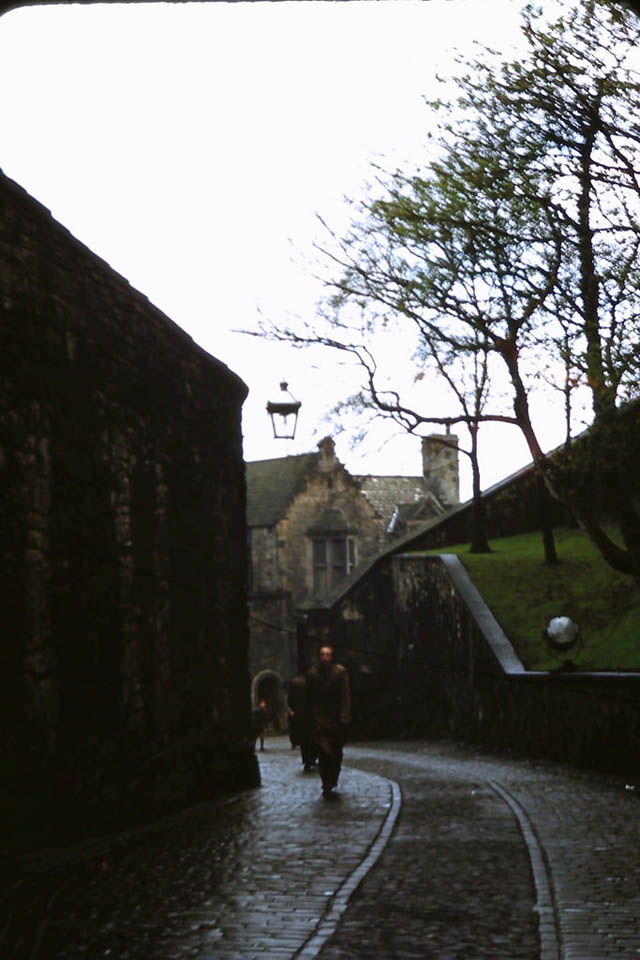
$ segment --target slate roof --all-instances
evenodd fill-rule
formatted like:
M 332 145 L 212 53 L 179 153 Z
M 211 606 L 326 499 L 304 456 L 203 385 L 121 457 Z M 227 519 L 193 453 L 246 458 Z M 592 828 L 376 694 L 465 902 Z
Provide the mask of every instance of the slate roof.
M 247 520 L 249 527 L 271 527 L 281 519 L 296 494 L 303 489 L 307 478 L 317 469 L 320 453 L 309 453 L 246 463 L 247 495 Z
M 312 597 L 298 605 L 298 610 L 327 609 L 347 594 L 353 585 L 361 580 L 368 571 L 378 562 L 388 556 L 417 548 L 416 544 L 425 533 L 435 530 L 440 525 L 444 525 L 456 514 L 471 509 L 473 500 L 469 499 L 448 509 L 443 513 L 428 520 L 384 547 L 377 553 L 363 560 L 346 576 L 336 584 L 327 596 L 319 599 Z M 494 484 L 481 493 L 484 499 L 508 487 L 526 474 L 535 470 L 535 465 L 530 463 Z M 552 453 L 561 448 L 557 447 Z
M 392 522 L 397 508 L 400 516 L 405 523 L 426 499 L 432 498 L 428 483 L 423 476 L 380 476 L 366 475 L 357 477 L 363 494 L 383 521 L 386 530 Z M 434 513 L 438 508 L 434 504 Z
M 272 526 L 284 516 L 292 500 L 304 487 L 310 475 L 317 470 L 320 457 L 317 452 L 246 463 L 247 489 L 247 522 L 250 527 Z M 398 532 L 405 531 L 407 522 L 416 514 L 421 514 L 426 519 L 442 510 L 430 491 L 427 481 L 421 476 L 382 476 L 364 475 L 353 478 L 359 483 L 362 493 L 378 515 L 385 530 L 394 522 Z

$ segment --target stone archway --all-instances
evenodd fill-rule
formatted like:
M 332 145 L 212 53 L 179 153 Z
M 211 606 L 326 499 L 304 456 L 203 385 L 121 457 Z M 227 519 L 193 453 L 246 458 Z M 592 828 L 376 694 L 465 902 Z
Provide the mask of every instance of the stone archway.
M 269 728 L 276 733 L 284 733 L 287 729 L 287 717 L 286 692 L 283 678 L 280 673 L 269 669 L 258 672 L 252 681 L 252 703 L 255 708 L 261 700 L 265 700 L 267 704 L 267 710 L 269 718 Z

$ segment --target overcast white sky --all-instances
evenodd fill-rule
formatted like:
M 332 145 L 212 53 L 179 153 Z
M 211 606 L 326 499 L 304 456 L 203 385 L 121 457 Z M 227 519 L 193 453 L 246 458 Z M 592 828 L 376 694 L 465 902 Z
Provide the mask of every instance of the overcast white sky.
M 435 93 L 434 73 L 449 69 L 452 48 L 469 51 L 475 39 L 501 47 L 518 36 L 518 0 L 399 0 L 332 3 L 295 1 L 278 3 L 108 4 L 19 8 L 0 18 L 0 168 L 52 211 L 53 215 L 211 353 L 240 375 L 251 390 L 244 412 L 245 457 L 251 460 L 310 450 L 330 429 L 321 417 L 354 385 L 331 353 L 304 353 L 230 332 L 254 325 L 259 307 L 268 317 L 311 316 L 321 291 L 304 264 L 320 231 L 317 212 L 338 229 L 348 222 L 343 196 L 358 197 L 373 158 L 394 165 L 416 155 L 427 129 L 428 115 L 421 98 Z M 353 473 L 420 473 L 419 440 L 402 435 L 381 446 L 388 429 L 352 453 L 344 437 L 338 440 L 338 453 Z M 297 440 L 285 447 L 271 437 L 264 407 L 285 375 L 302 406 Z M 504 428 L 485 445 L 483 486 L 494 482 L 530 460 L 519 435 Z M 470 495 L 465 463 L 463 496 Z M 549 444 L 559 440 L 550 429 Z

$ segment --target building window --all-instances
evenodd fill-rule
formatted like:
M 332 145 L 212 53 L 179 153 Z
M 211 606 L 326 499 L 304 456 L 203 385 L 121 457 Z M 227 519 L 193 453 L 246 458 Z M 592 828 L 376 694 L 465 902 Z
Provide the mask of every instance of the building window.
M 312 542 L 313 554 L 313 587 L 315 595 L 324 595 L 353 569 L 355 565 L 355 542 L 353 538 L 341 536 L 314 538 Z

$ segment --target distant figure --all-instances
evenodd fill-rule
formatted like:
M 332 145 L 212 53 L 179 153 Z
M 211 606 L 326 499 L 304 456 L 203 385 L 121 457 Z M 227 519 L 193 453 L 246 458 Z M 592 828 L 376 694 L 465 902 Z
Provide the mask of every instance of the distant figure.
M 256 739 L 256 748 L 259 739 L 260 745 L 260 751 L 264 751 L 264 733 L 268 720 L 266 700 L 260 700 L 258 707 L 253 710 L 253 721 L 254 735 Z
M 306 679 L 304 675 L 298 675 L 291 680 L 288 693 L 289 733 L 292 749 L 299 745 L 304 772 L 313 772 L 316 760 L 316 756 L 312 741 L 310 716 L 308 707 L 306 689 Z
M 348 673 L 343 666 L 333 663 L 333 647 L 329 644 L 324 644 L 319 651 L 319 663 L 307 672 L 306 679 L 307 691 L 307 699 L 311 720 L 312 740 L 318 755 L 319 770 L 322 782 L 322 794 L 325 799 L 331 799 L 333 791 L 337 785 L 341 769 L 344 745 L 347 729 L 351 719 L 351 697 Z

